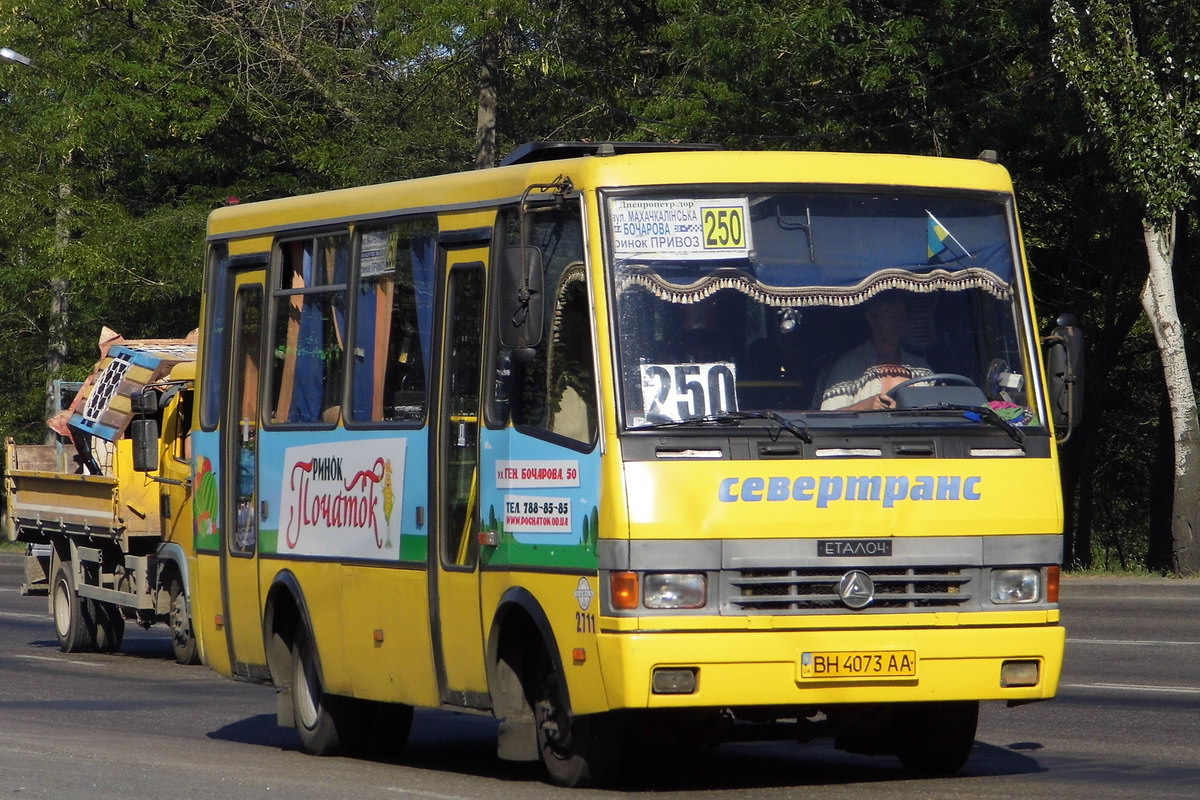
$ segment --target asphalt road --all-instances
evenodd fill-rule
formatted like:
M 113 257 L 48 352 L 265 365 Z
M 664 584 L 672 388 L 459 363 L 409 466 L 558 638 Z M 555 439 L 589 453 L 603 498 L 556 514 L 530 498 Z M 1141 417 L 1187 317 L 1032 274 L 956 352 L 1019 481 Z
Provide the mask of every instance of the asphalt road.
M 959 777 L 936 780 L 909 780 L 893 758 L 848 755 L 824 746 L 783 743 L 728 745 L 712 750 L 660 754 L 622 793 L 562 790 L 545 784 L 536 766 L 507 764 L 494 758 L 495 724 L 488 719 L 441 712 L 418 712 L 409 749 L 398 763 L 307 756 L 298 751 L 295 733 L 275 727 L 271 689 L 228 681 L 205 668 L 174 665 L 165 632 L 129 628 L 122 654 L 60 654 L 44 599 L 19 596 L 19 562 L 0 554 L 0 798 L 234 798 L 396 798 L 522 800 L 545 798 L 645 795 L 660 800 L 680 798 L 793 798 L 802 793 L 824 797 L 985 798 L 1193 798 L 1200 788 L 1200 582 L 1068 581 L 1063 602 L 1070 637 L 1060 696 L 1055 701 L 1010 709 L 990 703 L 983 708 L 974 753 Z

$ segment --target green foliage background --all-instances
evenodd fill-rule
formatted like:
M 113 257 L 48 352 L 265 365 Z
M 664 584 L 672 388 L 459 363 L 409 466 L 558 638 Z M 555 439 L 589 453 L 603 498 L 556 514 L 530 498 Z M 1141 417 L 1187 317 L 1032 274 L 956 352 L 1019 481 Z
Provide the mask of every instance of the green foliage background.
M 90 369 L 101 324 L 131 337 L 183 335 L 196 324 L 206 214 L 232 196 L 246 200 L 465 169 L 473 163 L 480 43 L 488 35 L 500 42 L 498 152 L 538 139 L 715 141 L 730 148 L 860 150 L 973 157 L 984 148 L 997 149 L 1016 180 L 1027 246 L 1045 330 L 1059 310 L 1079 315 L 1089 341 L 1086 425 L 1063 450 L 1069 513 L 1067 563 L 1162 568 L 1169 564 L 1170 432 L 1155 342 L 1137 301 L 1146 273 L 1140 191 L 1181 210 L 1176 270 L 1179 303 L 1191 346 L 1199 323 L 1196 178 L 1186 170 L 1166 189 L 1132 184 L 1127 164 L 1115 163 L 1101 136 L 1110 121 L 1088 113 L 1051 56 L 1056 32 L 1051 0 L 707 0 L 531 0 L 362 0 L 0 0 L 0 43 L 32 57 L 33 69 L 0 63 L 0 432 L 31 442 L 41 438 L 52 275 L 70 279 L 67 375 L 78 379 Z M 1200 78 L 1190 69 L 1200 41 L 1191 5 L 1154 0 L 1139 11 L 1171 21 L 1152 42 L 1154 59 L 1179 59 L 1179 92 L 1190 93 Z M 1170 128 L 1149 119 L 1142 135 L 1171 143 Z M 1103 75 L 1115 87 L 1139 92 L 1137 76 Z

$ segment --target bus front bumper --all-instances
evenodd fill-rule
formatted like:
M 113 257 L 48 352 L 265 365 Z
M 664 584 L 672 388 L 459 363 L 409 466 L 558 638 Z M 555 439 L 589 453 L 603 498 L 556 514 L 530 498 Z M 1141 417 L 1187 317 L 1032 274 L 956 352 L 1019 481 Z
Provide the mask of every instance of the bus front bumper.
M 783 631 L 615 632 L 600 634 L 598 643 L 608 709 L 763 706 L 966 700 L 1028 701 L 1053 697 L 1058 687 L 1066 630 L 1057 624 L 1024 626 Z M 694 674 L 694 688 L 687 692 L 687 681 L 672 680 L 690 669 Z M 655 688 L 655 672 L 666 671 Z

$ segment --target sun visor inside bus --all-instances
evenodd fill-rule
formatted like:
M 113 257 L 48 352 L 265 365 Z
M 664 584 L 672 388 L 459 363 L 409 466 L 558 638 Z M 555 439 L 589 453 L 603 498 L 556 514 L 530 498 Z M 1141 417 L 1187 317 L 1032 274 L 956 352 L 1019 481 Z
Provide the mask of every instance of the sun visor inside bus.
M 870 198 L 869 202 L 855 195 L 773 195 L 760 204 L 751 203 L 752 243 L 750 251 L 709 259 L 678 259 L 644 252 L 621 260 L 618 281 L 620 288 L 640 287 L 665 300 L 677 303 L 697 303 L 723 287 L 739 290 L 763 303 L 778 306 L 857 305 L 884 291 L 895 289 L 918 292 L 982 290 L 1003 301 L 1012 297 L 1014 264 L 1004 209 L 996 203 L 955 204 L 939 219 L 925 207 L 931 203 L 924 197 Z M 864 218 L 864 207 L 873 214 Z

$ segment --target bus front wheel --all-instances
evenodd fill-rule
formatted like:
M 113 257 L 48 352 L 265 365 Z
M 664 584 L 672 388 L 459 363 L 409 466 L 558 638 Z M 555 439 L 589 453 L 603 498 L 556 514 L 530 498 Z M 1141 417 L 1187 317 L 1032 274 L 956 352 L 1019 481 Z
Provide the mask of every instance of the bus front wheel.
M 915 774 L 928 776 L 947 775 L 957 772 L 966 762 L 973 747 L 977 725 L 979 702 L 975 701 L 956 701 L 952 702 L 930 702 L 906 704 L 900 707 L 897 733 L 899 742 L 897 754 L 906 770 Z
M 565 686 L 557 669 L 544 657 L 538 667 L 534 700 L 535 722 L 541 759 L 552 783 L 565 787 L 589 787 L 609 785 L 616 779 L 620 767 L 623 742 L 616 717 L 611 713 L 576 716 L 571 712 Z
M 321 681 L 315 644 L 307 630 L 301 627 L 297 633 L 292 649 L 291 689 L 295 726 L 304 750 L 318 756 L 340 755 L 353 749 L 354 743 L 352 734 L 354 730 L 348 709 L 342 698 L 325 693 Z

